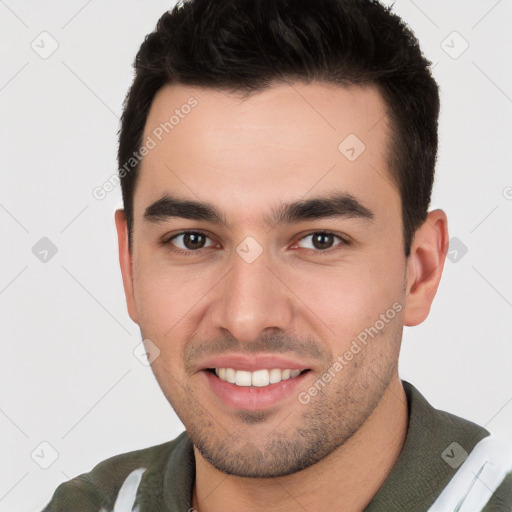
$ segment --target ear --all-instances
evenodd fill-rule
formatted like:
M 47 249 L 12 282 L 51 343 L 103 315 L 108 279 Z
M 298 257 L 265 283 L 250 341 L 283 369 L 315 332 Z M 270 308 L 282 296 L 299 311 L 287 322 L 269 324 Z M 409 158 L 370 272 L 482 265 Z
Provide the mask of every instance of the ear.
M 449 242 L 447 217 L 443 210 L 430 211 L 425 221 L 416 231 L 411 248 L 411 253 L 407 261 L 406 278 L 406 303 L 404 321 L 405 326 L 412 326 L 420 324 L 427 318 L 440 281 L 448 248 Z
M 131 319 L 136 323 L 138 323 L 138 318 L 134 296 L 133 277 L 133 267 L 132 256 L 129 251 L 128 240 L 128 230 L 125 213 L 123 209 L 118 209 L 115 213 L 115 222 L 118 236 L 119 256 L 119 262 L 120 264 L 128 312 Z

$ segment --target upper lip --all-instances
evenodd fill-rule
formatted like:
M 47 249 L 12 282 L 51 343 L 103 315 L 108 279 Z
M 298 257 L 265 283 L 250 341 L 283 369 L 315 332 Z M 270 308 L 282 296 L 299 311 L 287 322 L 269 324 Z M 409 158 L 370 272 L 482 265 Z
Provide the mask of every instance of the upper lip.
M 232 354 L 230 355 L 216 356 L 203 362 L 200 366 L 202 370 L 214 368 L 232 368 L 236 370 L 243 370 L 252 372 L 263 369 L 298 369 L 302 371 L 312 367 L 293 359 L 275 355 L 252 355 Z

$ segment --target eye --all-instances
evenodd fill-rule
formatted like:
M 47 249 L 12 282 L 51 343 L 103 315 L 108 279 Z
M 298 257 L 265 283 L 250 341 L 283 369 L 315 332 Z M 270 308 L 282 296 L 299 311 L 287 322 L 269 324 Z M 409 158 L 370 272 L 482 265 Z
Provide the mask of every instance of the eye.
M 337 246 L 349 245 L 349 242 L 341 237 L 330 232 L 322 231 L 311 233 L 300 239 L 300 240 L 294 247 L 298 246 L 303 248 L 314 250 L 316 252 L 325 252 L 330 251 L 333 247 L 335 251 Z M 336 239 L 341 242 L 337 244 L 334 244 Z M 305 244 L 301 246 L 300 242 L 305 242 Z
M 166 239 L 163 243 L 165 245 L 172 245 L 171 249 L 179 253 L 189 253 L 198 252 L 202 249 L 217 245 L 205 234 L 198 231 L 186 231 L 172 236 L 172 237 Z M 207 241 L 210 241 L 209 245 L 207 245 Z
M 214 242 L 209 236 L 202 232 L 198 231 L 184 231 L 167 238 L 161 242 L 163 246 L 167 246 L 174 252 L 178 254 L 187 255 L 199 254 L 204 249 L 211 247 L 220 247 L 220 245 Z M 340 246 L 350 245 L 350 242 L 340 236 L 328 231 L 318 231 L 309 234 L 301 238 L 292 248 L 300 247 L 311 251 L 315 253 L 329 253 L 336 250 Z

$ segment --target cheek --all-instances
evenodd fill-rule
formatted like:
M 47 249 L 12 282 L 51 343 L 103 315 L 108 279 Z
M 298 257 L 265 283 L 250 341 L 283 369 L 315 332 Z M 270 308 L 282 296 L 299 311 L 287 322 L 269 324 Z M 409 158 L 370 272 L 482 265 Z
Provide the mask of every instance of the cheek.
M 179 352 L 181 345 L 181 340 L 185 339 L 193 333 L 204 314 L 205 301 L 209 291 L 215 283 L 217 274 L 213 272 L 211 276 L 204 272 L 200 273 L 194 271 L 187 267 L 173 267 L 161 262 L 152 262 L 149 258 L 144 264 L 140 264 L 134 275 L 134 293 L 140 327 L 144 336 L 155 341 L 167 352 Z
M 288 278 L 293 284 L 294 293 L 300 298 L 301 314 L 310 319 L 311 326 L 328 326 L 327 336 L 337 340 L 337 350 L 343 350 L 346 344 L 366 328 L 371 326 L 397 302 L 403 303 L 404 261 L 395 255 L 391 256 L 381 252 L 380 254 L 362 254 L 349 263 L 333 267 L 310 267 L 308 271 L 297 269 Z
M 183 294 L 178 291 L 182 283 L 161 271 L 151 270 L 148 266 L 143 270 L 134 274 L 134 291 L 141 333 L 144 339 L 149 339 L 159 349 L 159 355 L 152 361 L 151 368 L 164 394 L 174 408 L 184 399 L 182 395 L 186 382 L 182 367 L 182 360 L 183 340 L 187 337 L 183 330 L 187 323 L 186 314 L 190 307 L 187 300 L 183 300 Z
M 136 274 L 134 280 L 134 293 L 138 311 L 141 321 L 144 325 L 148 325 L 148 321 L 158 319 L 170 314 L 172 315 L 172 308 L 168 307 L 172 305 L 172 293 L 169 289 L 170 282 L 164 277 L 145 271 Z
M 182 289 L 182 280 L 175 279 L 169 271 L 165 272 L 161 269 L 153 269 L 148 265 L 134 274 L 134 295 L 141 329 L 146 337 L 161 341 L 173 335 L 173 327 L 179 324 L 179 320 L 184 316 L 189 307 L 188 300 L 184 295 Z
M 187 303 L 187 293 L 194 290 L 195 286 L 192 278 L 188 277 L 188 270 L 184 268 L 173 267 L 166 263 L 164 258 L 159 255 L 146 254 L 142 250 L 134 272 L 134 294 L 139 314 L 146 320 L 153 320 L 160 319 L 167 325 L 171 324 L 182 315 Z

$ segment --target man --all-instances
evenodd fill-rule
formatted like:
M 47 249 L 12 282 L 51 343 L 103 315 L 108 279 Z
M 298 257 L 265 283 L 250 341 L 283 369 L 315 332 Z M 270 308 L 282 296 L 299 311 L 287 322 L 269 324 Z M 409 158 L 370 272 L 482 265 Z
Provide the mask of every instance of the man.
M 155 31 L 146 38 L 135 60 L 136 76 L 125 103 L 120 132 L 118 160 L 125 209 L 115 212 L 121 268 L 129 315 L 139 326 L 159 386 L 187 429 L 173 441 L 106 459 L 87 473 L 60 485 L 44 511 L 230 511 L 234 510 L 453 511 L 512 511 L 512 456 L 482 427 L 431 407 L 413 385 L 399 379 L 398 362 L 403 326 L 414 326 L 426 320 L 441 277 L 448 246 L 447 217 L 441 209 L 428 212 L 437 151 L 438 89 L 414 35 L 390 10 L 373 1 L 192 0 L 163 15 Z

